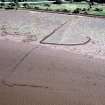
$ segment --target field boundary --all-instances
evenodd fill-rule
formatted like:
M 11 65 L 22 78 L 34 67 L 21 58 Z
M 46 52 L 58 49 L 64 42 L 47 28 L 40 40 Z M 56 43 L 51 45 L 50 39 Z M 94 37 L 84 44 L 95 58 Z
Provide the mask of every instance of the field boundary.
M 22 10 L 27 10 L 31 11 L 40 12 L 53 13 L 59 14 L 72 15 L 82 16 L 89 17 L 97 18 L 101 18 L 105 19 L 105 16 L 99 15 L 86 14 L 80 13 L 72 13 L 60 12 L 47 10 L 37 10 L 33 9 L 35 10 L 31 9 L 19 9 Z

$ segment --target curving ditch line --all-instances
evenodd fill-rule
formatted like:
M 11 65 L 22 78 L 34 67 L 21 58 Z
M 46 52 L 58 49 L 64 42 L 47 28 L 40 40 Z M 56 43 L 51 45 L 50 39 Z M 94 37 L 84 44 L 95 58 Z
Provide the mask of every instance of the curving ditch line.
M 43 38 L 40 42 L 41 44 L 45 44 L 44 43 L 43 41 L 47 39 L 47 38 L 51 36 L 57 31 L 65 25 L 69 20 L 65 22 L 55 29 L 48 35 Z
M 76 43 L 66 44 L 52 43 L 47 42 L 49 43 L 45 42 L 43 42 L 44 40 L 39 43 L 44 44 L 57 45 L 70 46 L 71 46 L 84 45 L 90 42 L 91 40 L 91 38 L 89 37 L 85 37 L 88 39 L 85 41 L 80 43 Z
M 90 42 L 91 41 L 91 37 L 87 36 L 86 39 L 88 39 L 80 43 L 75 43 L 67 44 L 63 44 L 59 43 L 61 44 L 57 43 L 54 43 L 50 42 L 52 43 L 48 42 L 44 42 L 44 41 L 55 33 L 66 24 L 68 24 L 66 23 L 70 20 L 66 21 L 66 22 L 62 24 L 54 30 L 48 35 L 43 38 L 40 42 L 41 44 L 45 44 L 56 45 L 60 45 L 67 46 L 71 46 L 84 45 Z

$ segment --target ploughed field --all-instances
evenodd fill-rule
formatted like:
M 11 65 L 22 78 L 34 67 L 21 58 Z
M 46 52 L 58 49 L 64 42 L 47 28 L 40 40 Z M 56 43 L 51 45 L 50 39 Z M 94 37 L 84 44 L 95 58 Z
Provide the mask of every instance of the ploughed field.
M 67 15 L 50 13 L 38 12 L 22 10 L 17 11 L 14 10 L 10 11 L 0 11 L 0 105 L 105 105 L 105 55 L 105 44 L 104 46 L 105 40 L 104 36 L 105 32 L 105 20 L 98 18 L 86 17 L 74 15 Z
M 45 44 L 51 46 L 55 46 L 58 48 L 63 48 L 64 50 L 71 51 L 81 54 L 85 54 L 86 55 L 104 58 L 105 52 L 104 48 L 105 44 L 105 19 L 99 18 L 88 17 L 73 15 L 58 14 L 52 13 L 39 12 L 23 10 L 13 10 L 7 11 L 1 10 L 0 13 L 0 39 L 4 39 L 9 40 L 24 42 L 32 43 Z M 64 45 L 62 46 L 57 46 L 59 45 Z

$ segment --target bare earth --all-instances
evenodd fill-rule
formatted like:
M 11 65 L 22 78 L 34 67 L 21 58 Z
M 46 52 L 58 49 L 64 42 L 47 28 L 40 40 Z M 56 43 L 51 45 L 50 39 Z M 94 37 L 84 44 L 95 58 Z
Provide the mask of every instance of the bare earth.
M 104 41 L 105 43 L 104 37 L 105 29 L 104 31 L 105 21 L 104 19 L 93 18 L 78 16 L 69 16 L 60 14 L 46 13 L 27 11 L 18 11 L 0 11 L 0 105 L 105 105 L 105 60 L 104 53 L 105 55 L 104 46 Z M 61 44 L 73 43 L 78 44 L 86 41 L 88 36 L 92 39 L 87 43 L 82 45 L 66 46 L 46 44 L 41 44 L 40 41 L 48 35 L 52 34 L 48 38 L 43 41 L 47 43 L 50 42 Z

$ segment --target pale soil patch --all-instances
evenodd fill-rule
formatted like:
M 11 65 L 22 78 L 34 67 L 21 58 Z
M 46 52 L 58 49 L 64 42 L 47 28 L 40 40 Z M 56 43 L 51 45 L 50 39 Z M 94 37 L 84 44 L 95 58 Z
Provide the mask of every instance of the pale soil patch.
M 83 43 L 87 41 L 87 42 L 89 42 L 83 45 L 80 44 L 79 46 L 63 46 L 51 45 L 47 45 L 45 46 L 55 47 L 59 49 L 60 48 L 69 52 L 72 52 L 85 55 L 91 57 L 98 57 L 104 59 L 105 53 L 104 46 L 105 48 L 105 27 L 105 21 L 104 19 L 88 17 L 79 16 L 71 15 L 72 16 L 61 14 L 49 13 L 30 11 L 20 10 L 16 11 L 12 10 L 13 11 L 0 11 L 0 39 L 12 40 L 13 41 L 26 42 L 36 44 L 40 44 L 40 41 L 51 33 L 53 34 L 45 40 L 46 43 L 50 43 L 65 44 L 74 44 L 78 45 L 79 43 Z M 92 40 L 88 41 L 86 40 L 89 40 L 87 38 L 88 37 Z M 63 26 L 59 29 L 56 29 L 61 26 L 61 25 Z M 63 25 L 65 22 L 67 22 L 67 24 Z M 56 30 L 55 33 L 52 33 L 55 30 Z
M 56 28 L 60 25 L 62 24 L 70 18 L 69 16 L 64 15 L 50 14 L 38 12 L 34 12 L 34 13 L 30 11 L 20 10 L 17 11 L 14 10 L 10 11 L 0 11 L 0 32 L 2 39 L 3 37 L 8 39 L 12 39 L 17 40 L 15 39 L 22 41 L 22 40 L 26 40 L 26 42 L 29 38 L 32 41 L 36 41 L 40 40 L 44 37 L 49 34 Z

